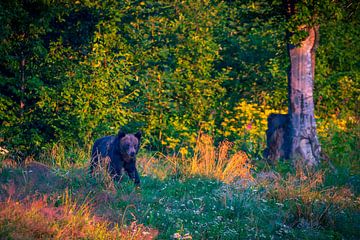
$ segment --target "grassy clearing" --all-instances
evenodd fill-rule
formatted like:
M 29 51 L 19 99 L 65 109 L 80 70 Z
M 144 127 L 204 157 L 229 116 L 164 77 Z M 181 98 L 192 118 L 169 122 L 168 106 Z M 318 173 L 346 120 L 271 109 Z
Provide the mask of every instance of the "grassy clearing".
M 225 142 L 215 148 L 211 138 L 206 136 L 198 144 L 194 156 L 188 159 L 179 159 L 159 154 L 139 157 L 139 166 L 142 177 L 142 188 L 138 190 L 126 179 L 120 184 L 114 184 L 104 172 L 100 171 L 93 178 L 88 175 L 87 167 L 54 168 L 37 162 L 31 162 L 19 167 L 13 162 L 3 161 L 0 176 L 0 239 L 7 239 L 168 239 L 340 239 L 359 239 L 360 213 L 360 200 L 356 186 L 351 183 L 346 185 L 329 185 L 327 178 L 334 177 L 335 172 L 325 168 L 316 172 L 298 167 L 293 171 L 281 174 L 286 165 L 280 165 L 277 170 L 252 171 L 248 158 L 242 153 L 229 154 L 231 145 Z
M 0 215 L 0 238 L 22 239 L 27 238 L 55 238 L 60 239 L 71 238 L 106 239 L 139 239 L 150 238 L 158 234 L 158 239 L 180 238 L 207 239 L 258 239 L 280 238 L 293 239 L 306 238 L 327 239 L 336 238 L 355 239 L 360 236 L 356 229 L 359 225 L 359 201 L 349 189 L 341 188 L 322 188 L 315 175 L 303 181 L 298 173 L 284 178 L 279 175 L 262 176 L 251 186 L 245 187 L 239 184 L 226 184 L 215 179 L 198 177 L 176 178 L 169 177 L 163 180 L 147 176 L 143 177 L 142 189 L 137 191 L 131 183 L 127 182 L 117 185 L 112 189 L 97 183 L 95 179 L 87 177 L 84 169 L 75 169 L 65 173 L 56 173 L 59 182 L 65 183 L 47 193 L 35 186 L 26 190 L 34 194 L 21 199 L 26 187 L 20 181 L 15 184 L 13 180 L 20 180 L 23 176 L 22 170 L 8 168 L 2 170 L 2 188 L 1 193 L 2 199 Z

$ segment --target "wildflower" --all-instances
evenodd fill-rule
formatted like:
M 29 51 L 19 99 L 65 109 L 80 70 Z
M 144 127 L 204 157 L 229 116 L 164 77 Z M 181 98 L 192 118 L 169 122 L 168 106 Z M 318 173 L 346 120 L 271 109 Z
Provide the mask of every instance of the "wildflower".
M 174 235 L 173 233 L 173 239 L 181 239 L 181 235 L 179 233 L 175 233 Z

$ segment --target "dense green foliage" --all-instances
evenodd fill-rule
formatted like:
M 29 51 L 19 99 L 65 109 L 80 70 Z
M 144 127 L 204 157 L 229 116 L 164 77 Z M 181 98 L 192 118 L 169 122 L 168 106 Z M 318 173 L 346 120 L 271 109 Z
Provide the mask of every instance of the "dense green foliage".
M 264 1 L 119 1 L 112 0 L 102 1 L 25 1 L 1 1 L 0 10 L 0 84 L 1 88 L 0 101 L 1 141 L 17 156 L 22 157 L 53 149 L 54 145 L 59 143 L 67 147 L 89 147 L 95 138 L 105 134 L 113 134 L 121 127 L 125 126 L 133 131 L 140 127 L 146 134 L 146 147 L 162 151 L 184 149 L 196 141 L 196 134 L 199 130 L 215 134 L 218 139 L 227 137 L 233 140 L 243 138 L 239 129 L 251 123 L 245 121 L 234 124 L 223 124 L 224 120 L 241 119 L 238 105 L 244 101 L 283 110 L 287 105 L 287 88 L 286 71 L 289 64 L 286 51 L 285 29 L 289 28 L 281 11 L 281 3 Z M 322 5 L 316 4 L 315 9 L 321 8 L 323 13 L 337 12 L 336 16 L 328 16 L 328 21 L 322 22 L 320 27 L 321 41 L 317 55 L 315 100 L 318 115 L 324 117 L 328 114 L 358 115 L 359 93 L 359 18 L 358 3 L 348 1 L 332 2 L 323 0 Z M 20 60 L 25 60 L 25 79 L 21 75 Z M 304 8 L 304 18 L 313 14 Z

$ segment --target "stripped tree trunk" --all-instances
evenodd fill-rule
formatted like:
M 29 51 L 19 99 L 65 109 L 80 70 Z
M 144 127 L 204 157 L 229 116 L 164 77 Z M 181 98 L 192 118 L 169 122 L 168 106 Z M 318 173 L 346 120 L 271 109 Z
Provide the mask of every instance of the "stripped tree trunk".
M 316 126 L 314 112 L 313 91 L 315 67 L 315 51 L 318 39 L 318 27 L 313 27 L 308 29 L 309 36 L 298 45 L 288 45 L 291 66 L 288 79 L 289 87 L 289 105 L 288 114 L 271 114 L 268 118 L 268 130 L 266 131 L 267 139 L 267 147 L 264 152 L 264 156 L 271 164 L 275 164 L 278 159 L 291 159 L 295 161 L 300 160 L 310 167 L 318 164 L 320 160 L 320 146 L 316 132 Z
M 275 163 L 279 158 L 303 161 L 306 165 L 311 166 L 317 165 L 320 161 L 320 146 L 316 132 L 316 126 L 314 114 L 313 91 L 315 71 L 315 51 L 318 44 L 318 26 L 311 27 L 303 26 L 298 29 L 307 31 L 308 37 L 296 45 L 288 44 L 288 49 L 290 60 L 290 68 L 288 74 L 288 80 L 289 106 L 287 115 L 274 114 L 269 116 L 268 120 L 267 141 L 267 147 L 264 152 L 264 156 L 272 163 Z M 284 9 L 288 22 L 294 15 L 298 14 L 296 7 L 298 0 L 284 0 Z
M 320 146 L 316 132 L 316 126 L 314 114 L 313 87 L 314 83 L 315 63 L 315 51 L 318 39 L 318 27 L 312 27 L 307 29 L 309 36 L 298 45 L 289 45 L 289 53 L 291 65 L 289 75 L 289 99 L 290 135 L 291 142 L 290 151 L 290 158 L 294 160 L 301 159 L 308 165 L 312 166 L 318 164 L 320 160 Z

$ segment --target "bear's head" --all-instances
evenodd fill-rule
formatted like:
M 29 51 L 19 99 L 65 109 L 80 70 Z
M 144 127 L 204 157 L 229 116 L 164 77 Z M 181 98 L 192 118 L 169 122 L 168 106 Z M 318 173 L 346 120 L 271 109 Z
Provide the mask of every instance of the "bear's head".
M 136 154 L 138 153 L 140 145 L 141 136 L 141 132 L 139 130 L 137 133 L 133 134 L 126 134 L 120 130 L 118 134 L 119 144 L 120 154 L 121 154 L 124 161 L 127 162 L 135 161 Z

